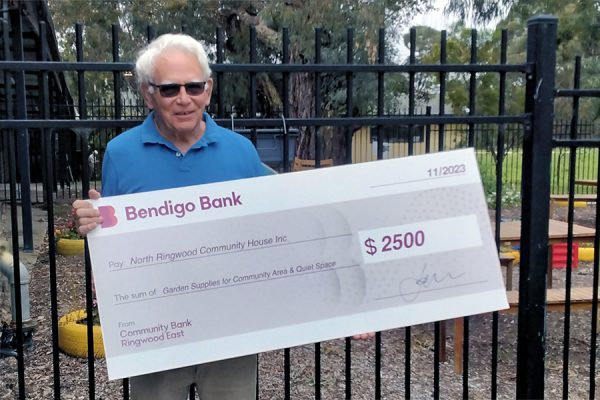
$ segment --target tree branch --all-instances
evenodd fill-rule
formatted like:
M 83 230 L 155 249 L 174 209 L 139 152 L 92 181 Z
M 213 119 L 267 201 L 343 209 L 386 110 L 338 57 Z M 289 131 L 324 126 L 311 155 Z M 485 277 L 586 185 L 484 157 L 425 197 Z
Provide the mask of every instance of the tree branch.
M 252 15 L 245 10 L 240 9 L 238 12 L 238 16 L 243 25 L 248 26 L 254 26 L 256 30 L 257 38 L 263 43 L 272 48 L 279 48 L 281 45 L 281 40 L 279 32 L 272 29 L 266 25 L 260 16 Z

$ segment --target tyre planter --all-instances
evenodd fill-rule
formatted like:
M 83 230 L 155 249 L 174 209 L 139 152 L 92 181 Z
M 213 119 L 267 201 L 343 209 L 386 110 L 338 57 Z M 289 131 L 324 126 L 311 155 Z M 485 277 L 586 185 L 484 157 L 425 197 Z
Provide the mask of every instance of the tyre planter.
M 85 247 L 84 246 L 84 239 L 68 239 L 62 238 L 57 241 L 56 249 L 58 253 L 65 256 L 72 256 L 83 255 Z
M 574 201 L 573 204 L 574 204 L 574 208 L 584 208 L 588 205 L 586 201 Z M 568 201 L 558 200 L 554 202 L 557 206 L 564 207 L 568 207 L 569 202 Z
M 590 262 L 594 261 L 594 248 L 592 247 L 580 247 L 578 250 L 578 257 L 580 261 Z
M 85 310 L 76 310 L 65 315 L 60 318 L 58 324 L 58 344 L 60 349 L 67 354 L 72 356 L 86 358 L 88 354 L 87 337 L 87 325 L 81 322 L 86 318 L 86 314 Z M 104 349 L 101 329 L 100 326 L 93 326 L 93 334 L 94 358 L 103 358 L 105 354 Z

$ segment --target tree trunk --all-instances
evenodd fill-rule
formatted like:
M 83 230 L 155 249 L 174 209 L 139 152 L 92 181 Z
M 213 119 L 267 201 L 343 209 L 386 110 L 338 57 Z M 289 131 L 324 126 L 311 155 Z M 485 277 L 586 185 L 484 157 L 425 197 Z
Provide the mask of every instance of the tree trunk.
M 291 74 L 290 81 L 290 112 L 292 117 L 297 118 L 309 118 L 313 115 L 314 105 L 314 78 L 308 73 Z M 297 139 L 296 157 L 303 159 L 314 159 L 315 155 L 315 150 L 314 146 L 315 138 L 315 129 L 312 127 L 300 126 L 298 140 Z M 294 63 L 297 53 L 292 55 L 291 63 Z

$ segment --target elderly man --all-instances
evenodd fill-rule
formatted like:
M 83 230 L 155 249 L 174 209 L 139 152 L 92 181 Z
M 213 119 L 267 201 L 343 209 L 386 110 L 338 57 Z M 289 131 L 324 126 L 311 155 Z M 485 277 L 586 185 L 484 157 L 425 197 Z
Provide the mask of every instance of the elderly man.
M 212 89 L 211 71 L 202 45 L 189 36 L 181 34 L 165 34 L 151 42 L 140 54 L 136 63 L 136 73 L 139 87 L 149 108 L 153 110 L 141 125 L 123 133 L 108 143 L 102 166 L 102 193 L 106 196 L 134 193 L 260 176 L 270 173 L 262 164 L 251 142 L 239 135 L 216 125 L 204 110 L 210 101 Z M 196 383 L 201 400 L 223 400 L 254 399 L 256 391 L 257 358 L 253 355 L 167 371 L 131 378 L 132 399 L 137 400 L 186 400 L 190 384 Z M 99 213 L 88 201 L 76 200 L 73 205 L 79 219 L 79 232 L 85 235 L 102 223 Z M 373 332 L 353 336 L 357 339 L 371 339 Z M 97 191 L 91 190 L 89 195 L 93 200 L 101 197 Z
M 262 164 L 252 143 L 242 136 L 218 126 L 205 111 L 210 101 L 213 83 L 207 57 L 202 45 L 185 34 L 165 34 L 150 43 L 139 55 L 136 65 L 136 73 L 139 87 L 147 105 L 152 111 L 141 125 L 125 132 L 109 142 L 104 157 L 102 168 L 102 194 L 109 196 L 172 188 L 260 176 L 269 173 Z M 256 391 L 257 359 L 254 355 L 130 378 L 132 398 L 136 400 L 156 400 L 186 399 L 191 384 L 195 382 L 202 400 L 254 399 Z M 79 218 L 79 232 L 85 235 L 103 221 L 98 212 L 88 201 L 76 200 L 73 205 Z M 91 190 L 89 195 L 93 200 L 101 197 L 98 192 Z

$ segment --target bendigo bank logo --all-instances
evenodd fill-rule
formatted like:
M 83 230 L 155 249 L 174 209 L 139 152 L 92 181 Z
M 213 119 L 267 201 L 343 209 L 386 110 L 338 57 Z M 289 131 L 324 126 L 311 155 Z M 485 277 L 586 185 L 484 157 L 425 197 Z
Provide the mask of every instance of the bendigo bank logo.
M 107 228 L 115 226 L 118 222 L 118 220 L 116 216 L 115 215 L 115 209 L 111 206 L 99 206 L 98 209 L 103 220 L 101 226 L 103 228 Z

